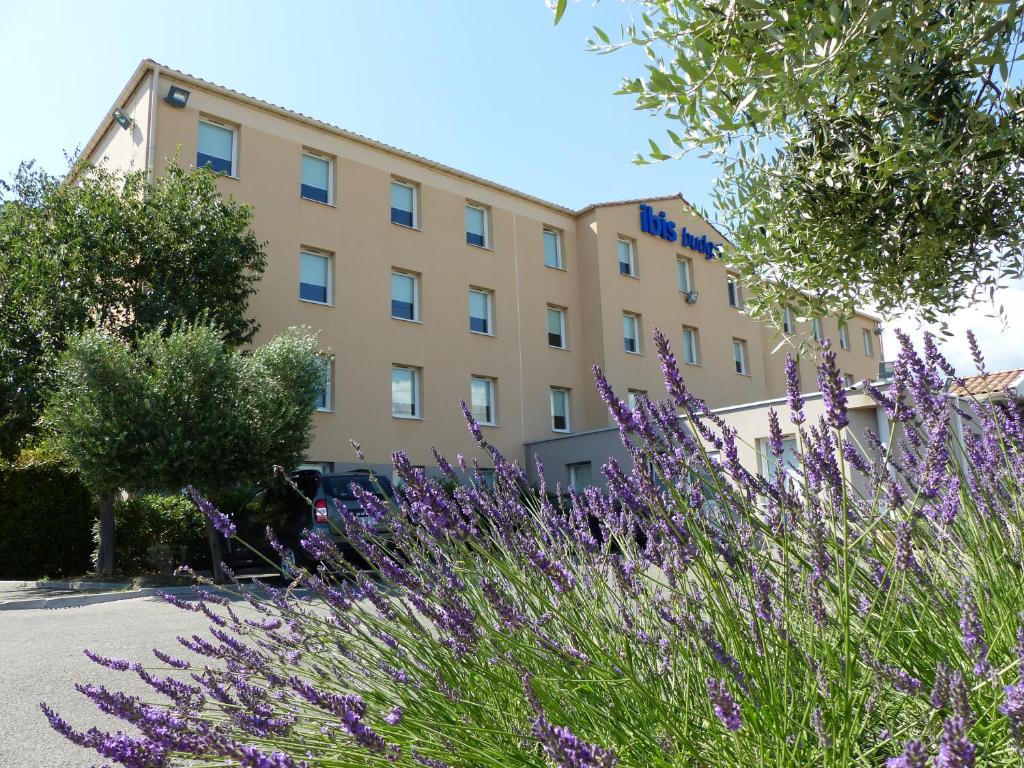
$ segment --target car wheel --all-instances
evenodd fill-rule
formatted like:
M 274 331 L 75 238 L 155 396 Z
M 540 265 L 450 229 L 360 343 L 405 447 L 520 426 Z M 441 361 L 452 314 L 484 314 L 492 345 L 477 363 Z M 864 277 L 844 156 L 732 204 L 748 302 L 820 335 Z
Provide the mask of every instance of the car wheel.
M 288 578 L 294 578 L 300 569 L 297 556 L 294 550 L 288 546 L 283 546 L 280 552 L 280 566 L 283 574 Z

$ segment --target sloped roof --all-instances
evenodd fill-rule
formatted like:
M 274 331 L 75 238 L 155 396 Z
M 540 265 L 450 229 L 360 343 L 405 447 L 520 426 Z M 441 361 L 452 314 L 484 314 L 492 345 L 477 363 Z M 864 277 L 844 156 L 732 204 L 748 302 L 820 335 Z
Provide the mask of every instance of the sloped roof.
M 974 376 L 965 378 L 962 385 L 958 384 L 951 386 L 949 391 L 953 394 L 966 397 L 971 396 L 1002 394 L 1008 390 L 1015 391 L 1024 383 L 1024 368 L 1018 368 L 1009 370 L 990 373 L 983 376 Z

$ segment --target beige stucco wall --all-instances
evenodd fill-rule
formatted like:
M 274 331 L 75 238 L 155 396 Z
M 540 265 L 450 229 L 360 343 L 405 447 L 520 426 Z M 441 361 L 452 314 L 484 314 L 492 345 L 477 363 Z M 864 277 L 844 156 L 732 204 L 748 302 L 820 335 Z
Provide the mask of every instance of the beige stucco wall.
M 150 142 L 150 130 L 151 98 L 154 76 L 151 71 L 140 82 L 121 107 L 134 123 L 130 128 L 124 129 L 115 121 L 110 121 L 90 157 L 93 162 L 109 169 L 123 173 L 147 169 L 147 154 Z
M 157 173 L 176 155 L 185 167 L 195 163 L 198 120 L 204 115 L 237 126 L 237 176 L 217 181 L 223 193 L 254 206 L 256 235 L 267 242 L 268 265 L 250 309 L 262 326 L 256 344 L 292 325 L 307 325 L 319 331 L 323 350 L 334 353 L 333 412 L 317 413 L 310 461 L 352 461 L 349 438 L 359 441 L 372 462 L 386 462 L 392 450 L 407 449 L 416 464 L 433 465 L 432 444 L 447 454 L 478 455 L 459 414 L 459 400 L 468 399 L 472 374 L 496 378 L 498 426 L 483 429 L 488 438 L 505 454 L 522 459 L 524 443 L 556 436 L 550 428 L 549 387 L 570 388 L 573 432 L 605 427 L 609 418 L 592 385 L 591 365 L 601 364 L 617 390 L 640 389 L 661 398 L 665 390 L 650 334 L 656 325 L 667 332 L 678 354 L 683 324 L 700 329 L 701 365 L 683 367 L 689 386 L 714 407 L 764 399 L 782 394 L 782 354 L 768 355 L 774 344 L 763 327 L 727 303 L 724 263 L 641 232 L 636 202 L 598 206 L 579 215 L 315 125 L 161 70 L 157 97 L 153 160 Z M 298 298 L 300 248 L 310 247 L 333 254 L 333 307 L 304 302 Z M 304 147 L 334 158 L 334 205 L 326 205 L 300 198 L 300 163 Z M 422 420 L 391 417 L 390 374 L 392 363 L 422 367 Z M 390 276 L 392 267 L 420 274 L 420 323 L 390 318 Z M 391 224 L 389 184 L 393 176 L 419 185 L 419 230 Z M 494 290 L 494 336 L 472 335 L 468 323 L 469 286 Z M 469 201 L 490 207 L 490 249 L 465 244 L 464 206 Z M 678 197 L 653 203 L 688 230 L 721 242 L 722 238 Z M 568 351 L 547 347 L 545 310 L 548 303 L 567 308 Z M 851 324 L 852 353 L 840 352 L 842 367 L 860 377 L 874 377 L 878 359 L 857 359 L 860 319 Z M 616 245 L 619 234 L 636 240 L 639 270 L 637 279 L 619 275 Z M 690 256 L 699 303 L 688 305 L 676 285 L 676 254 Z M 642 355 L 628 354 L 622 346 L 622 311 L 641 314 Z M 125 169 L 145 156 L 115 135 L 100 142 L 92 156 L 116 154 Z M 566 270 L 543 265 L 543 227 L 560 229 Z M 749 376 L 735 374 L 730 353 L 733 336 L 747 340 Z M 172 83 L 191 91 L 186 108 L 174 108 L 162 100 Z M 130 97 L 138 110 L 149 100 L 141 86 Z

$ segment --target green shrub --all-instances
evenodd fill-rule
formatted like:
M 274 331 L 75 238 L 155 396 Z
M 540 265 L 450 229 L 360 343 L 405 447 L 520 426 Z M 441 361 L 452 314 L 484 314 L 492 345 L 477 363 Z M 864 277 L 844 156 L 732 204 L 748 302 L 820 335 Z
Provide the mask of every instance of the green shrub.
M 178 565 L 187 564 L 194 568 L 209 568 L 208 544 L 202 515 L 191 501 L 179 495 L 146 494 L 129 497 L 117 503 L 115 510 L 115 560 L 119 574 L 132 575 L 147 572 L 171 573 Z
M 83 574 L 91 568 L 92 534 L 96 503 L 75 472 L 56 459 L 39 453 L 26 452 L 12 465 L 0 465 L 0 579 L 32 579 L 45 576 L 57 577 Z

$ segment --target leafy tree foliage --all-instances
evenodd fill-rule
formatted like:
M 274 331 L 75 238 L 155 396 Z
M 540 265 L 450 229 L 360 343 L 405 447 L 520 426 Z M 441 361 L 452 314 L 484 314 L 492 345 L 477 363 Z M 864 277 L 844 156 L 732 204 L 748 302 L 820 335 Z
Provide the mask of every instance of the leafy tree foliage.
M 167 334 L 161 326 L 138 339 L 135 345 L 112 333 L 94 329 L 70 338 L 57 367 L 55 385 L 47 400 L 44 420 L 56 443 L 101 501 L 99 571 L 110 574 L 113 568 L 113 495 L 118 491 L 175 491 L 192 484 L 205 493 L 268 477 L 274 464 L 292 469 L 301 462 L 312 435 L 311 418 L 325 375 L 312 333 L 292 329 L 250 353 L 233 351 L 223 341 L 223 332 L 211 325 L 180 325 Z
M 872 302 L 881 312 L 916 311 L 929 320 L 959 307 L 1010 277 L 1020 277 L 1024 263 L 1024 125 L 1019 78 L 1012 72 L 1022 35 L 1022 5 L 1003 2 L 911 0 L 736 0 L 727 4 L 694 0 L 642 0 L 635 22 L 623 27 L 615 40 L 599 28 L 590 44 L 599 53 L 637 46 L 647 54 L 646 76 L 626 79 L 620 92 L 635 97 L 638 108 L 661 113 L 676 125 L 668 133 L 670 149 L 650 140 L 650 155 L 637 161 L 662 160 L 694 150 L 713 156 L 722 171 L 714 193 L 716 209 L 736 248 L 727 255 L 748 281 L 761 287 L 751 306 L 763 316 L 776 317 L 779 304 L 795 305 L 801 314 L 850 311 L 855 303 Z M 556 21 L 567 3 L 557 0 Z
M 265 267 L 265 252 L 251 231 L 252 209 L 220 196 L 213 173 L 206 170 L 186 171 L 170 163 L 163 176 L 148 184 L 144 171 L 121 176 L 96 167 L 76 166 L 66 181 L 24 163 L 10 182 L 1 184 L 5 199 L 0 204 L 0 455 L 13 455 L 36 423 L 57 357 L 71 336 L 92 327 L 133 342 L 155 329 L 205 317 L 222 329 L 223 339 L 234 346 L 251 341 L 259 325 L 246 315 L 247 304 Z

